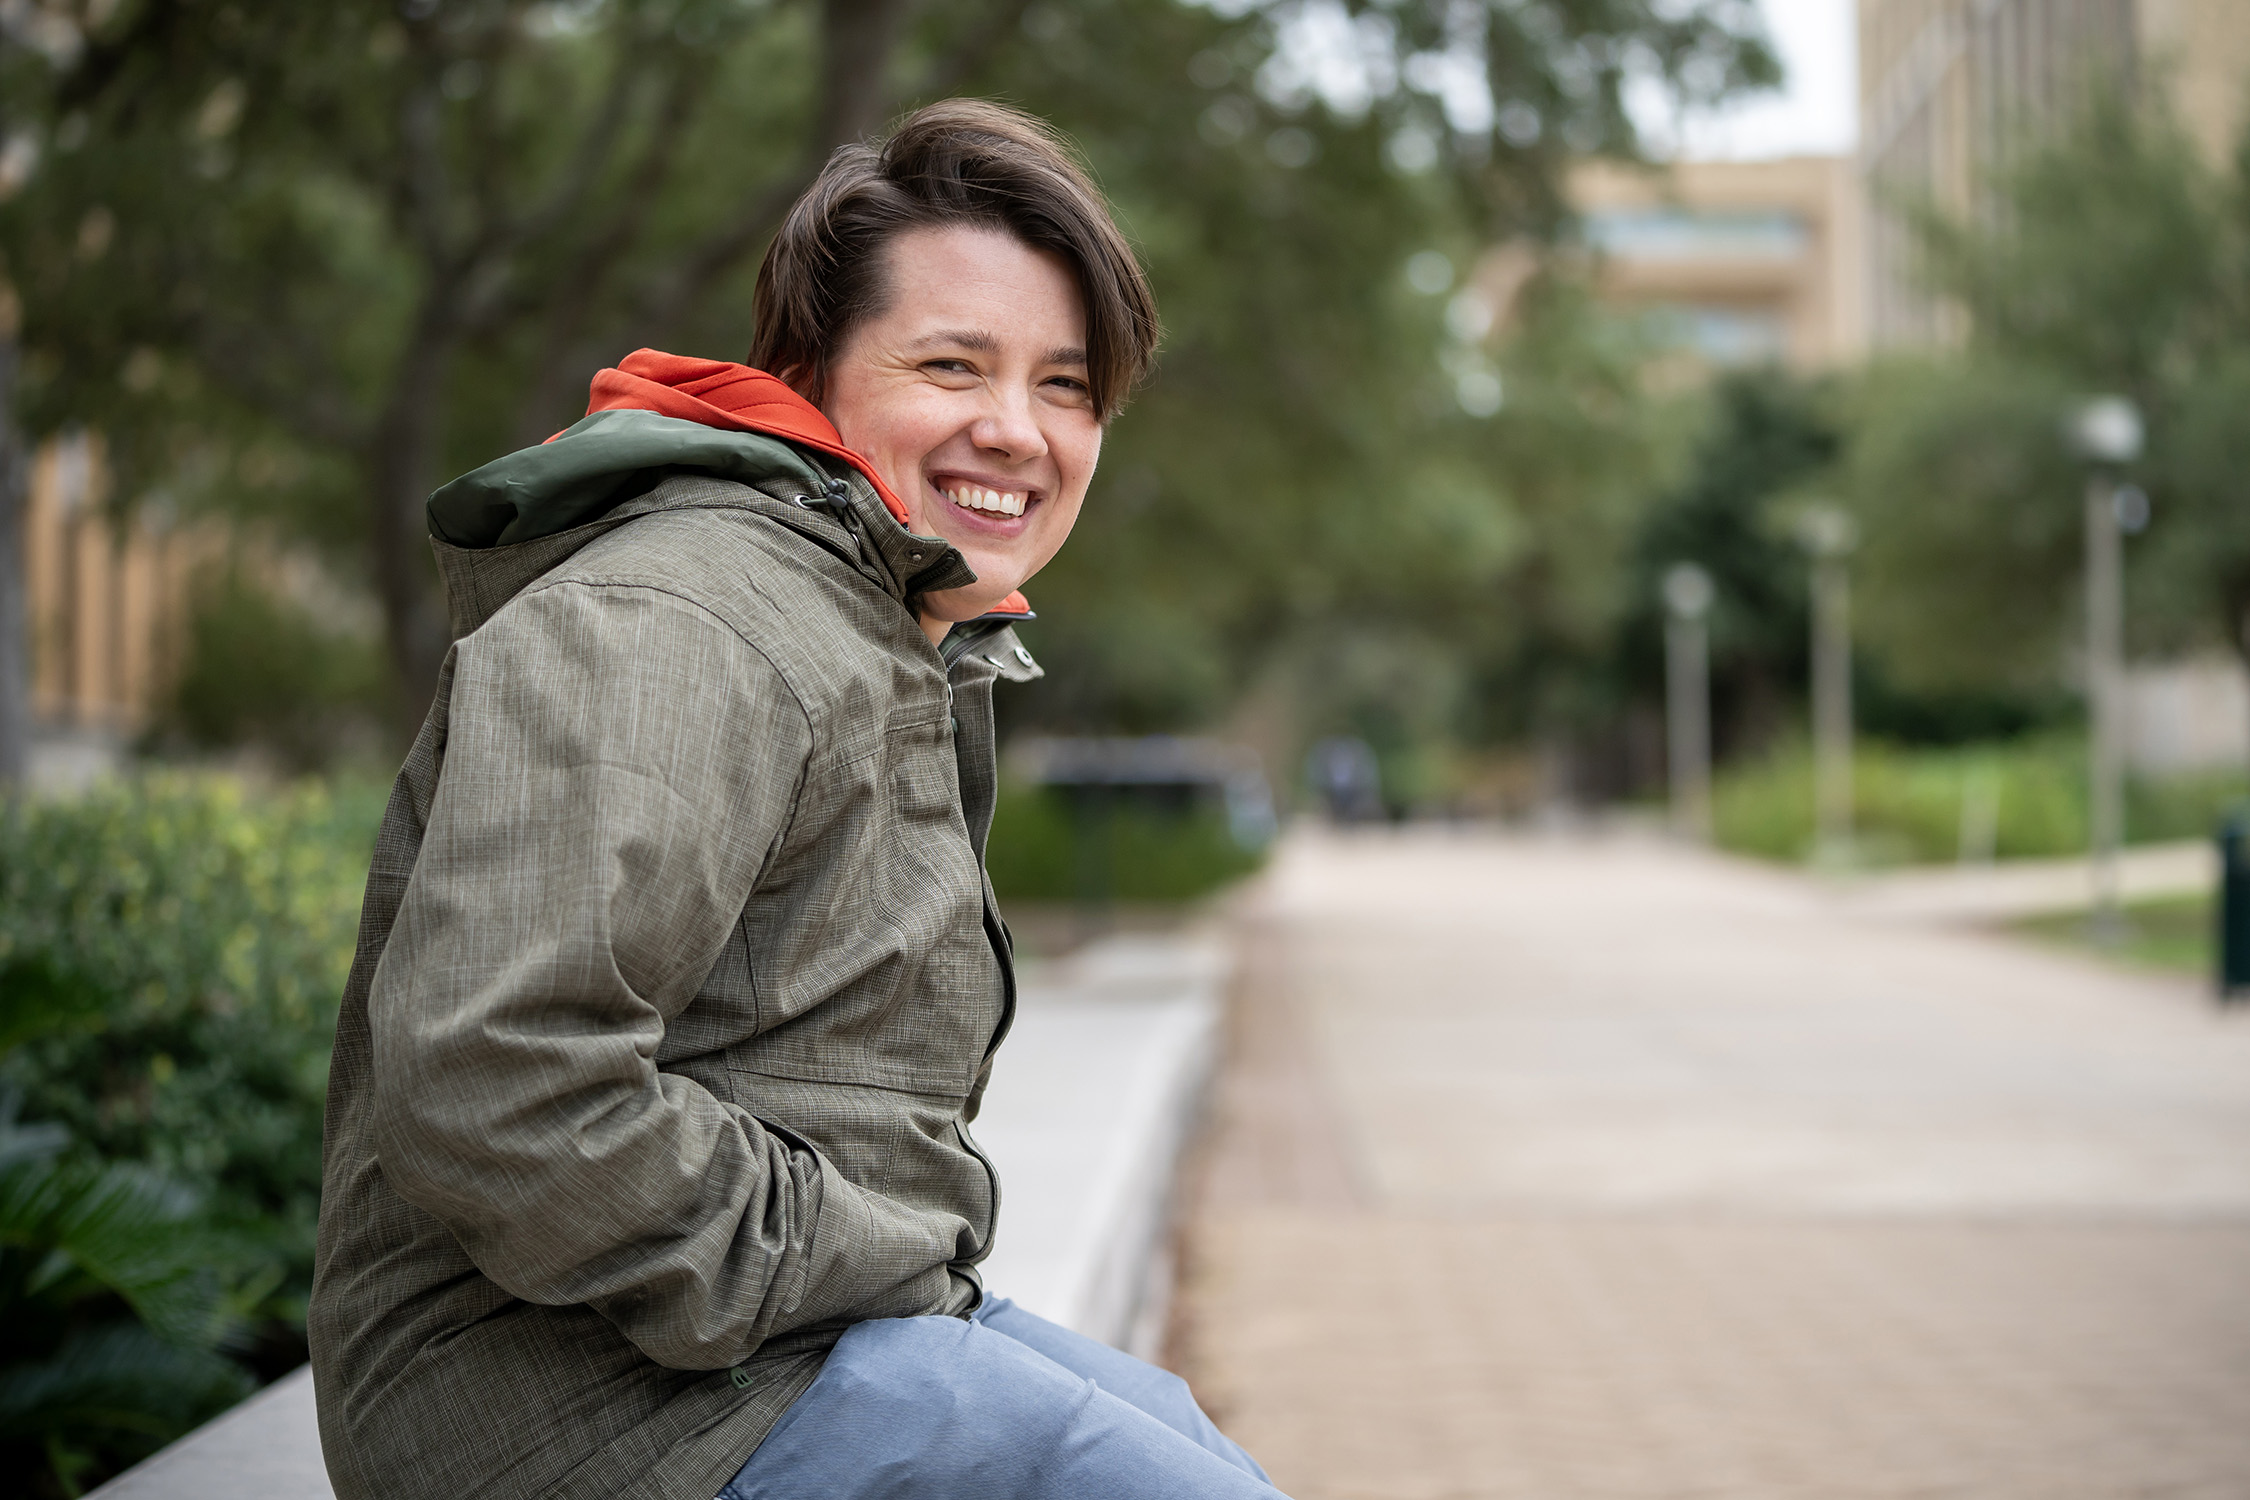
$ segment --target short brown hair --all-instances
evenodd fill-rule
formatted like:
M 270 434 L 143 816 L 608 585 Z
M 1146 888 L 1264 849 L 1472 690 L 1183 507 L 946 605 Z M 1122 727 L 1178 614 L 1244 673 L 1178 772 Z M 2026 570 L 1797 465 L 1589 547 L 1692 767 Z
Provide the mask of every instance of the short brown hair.
M 839 147 L 791 210 L 763 259 L 754 293 L 753 365 L 788 380 L 817 404 L 828 359 L 860 323 L 880 312 L 885 296 L 883 253 L 891 239 L 910 229 L 955 225 L 991 227 L 1062 258 L 1077 274 L 1086 316 L 1089 384 L 1094 411 L 1107 420 L 1152 366 L 1159 331 L 1154 300 L 1142 269 L 1101 194 L 1072 150 L 1051 128 L 1027 114 L 982 100 L 952 99 L 916 109 L 879 145 L 856 143 Z

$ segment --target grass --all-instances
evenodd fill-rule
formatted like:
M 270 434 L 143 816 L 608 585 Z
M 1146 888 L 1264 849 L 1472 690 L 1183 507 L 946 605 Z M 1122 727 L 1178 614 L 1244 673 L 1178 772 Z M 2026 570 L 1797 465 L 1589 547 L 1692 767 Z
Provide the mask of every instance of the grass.
M 2131 902 L 2123 909 L 2127 928 L 2121 942 L 2109 947 L 2097 942 L 2091 929 L 2091 912 L 2083 910 L 2029 919 L 2012 925 L 2014 930 L 2044 941 L 2096 953 L 2134 965 L 2209 976 L 2215 963 L 2213 899 L 2208 893 Z

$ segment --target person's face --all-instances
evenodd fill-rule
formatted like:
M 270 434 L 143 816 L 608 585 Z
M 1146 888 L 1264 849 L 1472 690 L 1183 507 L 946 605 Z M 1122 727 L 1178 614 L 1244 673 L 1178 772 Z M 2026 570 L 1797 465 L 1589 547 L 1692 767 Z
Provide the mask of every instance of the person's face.
M 978 575 L 976 584 L 923 597 L 925 621 L 972 619 L 999 604 L 1055 556 L 1074 524 L 1097 461 L 1102 433 L 1088 393 L 1084 301 L 1067 263 L 995 229 L 946 227 L 908 231 L 887 247 L 887 296 L 880 311 L 852 331 L 826 370 L 824 410 L 848 446 L 870 461 L 908 508 L 912 530 L 951 541 Z

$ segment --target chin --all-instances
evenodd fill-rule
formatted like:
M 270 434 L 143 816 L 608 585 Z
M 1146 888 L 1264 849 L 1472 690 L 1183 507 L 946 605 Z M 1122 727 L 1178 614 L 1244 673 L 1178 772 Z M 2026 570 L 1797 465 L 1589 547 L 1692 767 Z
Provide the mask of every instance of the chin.
M 996 603 L 1021 587 L 1025 575 L 1012 559 L 984 551 L 961 548 L 962 555 L 978 578 L 977 591 L 981 594 L 989 594 Z

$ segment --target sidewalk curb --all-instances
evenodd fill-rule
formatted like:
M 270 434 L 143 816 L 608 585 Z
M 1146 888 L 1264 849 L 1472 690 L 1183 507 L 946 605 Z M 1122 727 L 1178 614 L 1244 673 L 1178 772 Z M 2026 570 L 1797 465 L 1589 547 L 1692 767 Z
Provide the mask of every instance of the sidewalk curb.
M 1214 1065 L 1228 955 L 1215 939 L 1132 937 L 1095 944 L 1054 976 L 1027 986 L 1015 1031 L 998 1062 L 992 1094 L 975 1130 L 999 1168 L 1004 1187 L 1003 1227 L 985 1276 L 991 1290 L 1090 1337 L 1127 1349 L 1151 1320 L 1146 1303 L 1163 1295 L 1162 1259 L 1178 1159 L 1199 1115 Z

